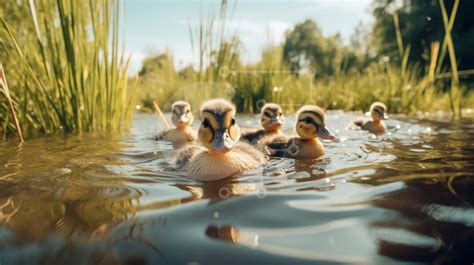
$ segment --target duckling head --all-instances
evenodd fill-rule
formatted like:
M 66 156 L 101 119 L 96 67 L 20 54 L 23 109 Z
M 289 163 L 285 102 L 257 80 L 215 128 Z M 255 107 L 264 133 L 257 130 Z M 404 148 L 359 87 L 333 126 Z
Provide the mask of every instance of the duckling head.
M 235 106 L 229 102 L 223 99 L 211 99 L 203 104 L 201 108 L 201 116 L 202 120 L 198 133 L 198 138 L 202 145 L 211 151 L 216 151 L 222 153 L 228 153 L 238 141 L 240 137 L 240 129 L 235 120 L 235 112 L 236 114 Z
M 261 113 L 261 124 L 265 131 L 270 132 L 274 132 L 279 130 L 283 127 L 284 123 L 284 118 L 282 115 L 282 111 L 281 107 L 277 104 L 272 103 L 268 103 L 263 106 Z
M 315 105 L 307 105 L 300 108 L 297 115 L 296 131 L 300 138 L 304 140 L 309 140 L 314 139 L 318 137 L 322 139 L 333 140 L 336 138 L 329 130 L 326 126 L 325 114 L 322 109 Z
M 177 101 L 173 103 L 172 108 L 172 121 L 175 126 L 179 129 L 181 129 L 185 128 L 191 124 L 192 124 L 193 120 L 193 115 L 191 112 L 191 107 L 189 103 L 184 101 Z
M 375 102 L 371 105 L 370 110 L 371 116 L 375 123 L 385 119 L 388 119 L 388 115 L 387 117 L 386 112 L 387 109 L 385 104 L 381 102 Z

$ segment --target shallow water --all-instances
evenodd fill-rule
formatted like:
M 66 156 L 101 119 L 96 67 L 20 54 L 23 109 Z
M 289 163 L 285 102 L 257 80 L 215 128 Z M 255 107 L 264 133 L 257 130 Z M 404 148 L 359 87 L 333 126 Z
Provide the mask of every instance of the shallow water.
M 355 115 L 351 113 L 333 112 L 328 115 L 329 128 L 338 136 L 338 141 L 325 143 L 328 156 L 312 161 L 297 161 L 290 159 L 272 159 L 265 167 L 220 182 L 200 183 L 181 176 L 172 168 L 172 159 L 176 151 L 170 144 L 149 139 L 160 127 L 155 115 L 137 114 L 130 133 L 121 137 L 108 137 L 88 135 L 56 136 L 32 139 L 20 146 L 13 139 L 0 145 L 0 264 L 240 264 L 395 263 L 404 262 L 472 264 L 474 259 L 474 124 L 472 120 L 457 122 L 398 116 L 388 121 L 389 132 L 382 136 L 374 136 L 361 131 L 349 131 L 344 128 Z M 239 117 L 238 122 L 244 125 L 257 124 L 256 117 Z M 294 117 L 288 117 L 286 131 L 290 133 Z

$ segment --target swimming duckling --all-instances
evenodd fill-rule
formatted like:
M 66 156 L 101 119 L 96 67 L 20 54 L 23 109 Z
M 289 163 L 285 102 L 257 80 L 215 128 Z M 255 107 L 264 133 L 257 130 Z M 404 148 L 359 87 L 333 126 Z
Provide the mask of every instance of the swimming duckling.
M 174 144 L 181 144 L 196 141 L 197 137 L 197 133 L 194 129 L 190 127 L 193 121 L 193 115 L 191 112 L 191 107 L 189 103 L 184 101 L 175 101 L 171 107 L 172 111 L 172 121 L 176 128 L 162 131 L 153 138 L 156 140 L 166 140 L 171 142 Z
M 282 111 L 281 107 L 277 104 L 272 103 L 268 103 L 263 106 L 261 113 L 261 126 L 264 128 L 255 131 L 251 131 L 242 134 L 241 139 L 246 141 L 250 143 L 254 143 L 258 142 L 261 138 L 272 135 L 277 135 L 282 134 L 281 129 L 284 124 L 284 118 L 282 115 Z
M 383 120 L 388 119 L 388 117 L 386 114 L 386 107 L 384 103 L 379 102 L 375 102 L 370 106 L 370 111 L 372 119 L 364 118 L 360 118 L 355 120 L 351 123 L 349 127 L 353 129 L 357 128 L 358 129 L 366 130 L 374 134 L 380 134 L 385 132 L 386 126 Z
M 239 141 L 240 135 L 240 129 L 235 120 L 235 115 L 236 111 L 234 105 L 223 99 L 213 99 L 204 103 L 201 108 L 201 114 L 202 122 L 198 131 L 198 138 L 202 146 L 198 145 L 193 145 L 187 146 L 180 150 L 176 160 L 177 169 L 183 171 L 189 176 L 198 180 L 205 181 L 219 180 L 243 171 L 259 167 L 265 160 L 263 154 L 250 145 Z
M 326 127 L 325 114 L 323 110 L 317 106 L 313 105 L 307 105 L 300 108 L 297 113 L 297 119 L 295 129 L 298 136 L 291 137 L 281 136 L 275 136 L 262 139 L 261 149 L 265 149 L 269 155 L 276 156 L 303 159 L 311 159 L 321 157 L 326 153 L 323 145 L 317 137 L 322 139 L 333 140 L 336 138 Z

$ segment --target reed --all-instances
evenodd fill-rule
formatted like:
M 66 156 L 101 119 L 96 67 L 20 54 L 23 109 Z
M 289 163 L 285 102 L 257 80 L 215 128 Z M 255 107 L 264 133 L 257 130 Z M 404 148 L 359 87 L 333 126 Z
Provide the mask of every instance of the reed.
M 4 70 L 3 65 L 0 64 L 0 88 L 2 88 L 4 94 L 7 101 L 9 110 L 12 116 L 16 131 L 17 131 L 18 136 L 21 143 L 24 142 L 23 135 L 14 106 L 11 96 L 6 77 Z
M 443 44 L 443 48 L 447 48 L 448 52 L 452 75 L 451 80 L 451 85 L 449 90 L 449 94 L 451 103 L 451 107 L 453 114 L 456 118 L 460 118 L 462 114 L 462 92 L 459 86 L 459 77 L 458 70 L 457 61 L 454 48 L 454 44 L 452 39 L 451 32 L 459 5 L 459 0 L 455 0 L 452 12 L 450 17 L 448 17 L 446 7 L 443 0 L 439 0 L 443 21 L 445 32 L 445 36 Z M 442 49 L 442 57 L 444 57 L 444 49 Z
M 128 127 L 136 98 L 133 88 L 127 87 L 128 81 L 127 70 L 129 62 L 119 44 L 119 26 L 122 8 L 118 0 L 79 1 L 58 0 L 54 1 L 44 0 L 29 0 L 29 6 L 34 32 L 27 32 L 34 41 L 23 43 L 19 41 L 19 33 L 9 23 L 2 18 L 1 33 L 9 45 L 4 45 L 10 62 L 15 62 L 16 78 L 16 86 L 11 88 L 16 101 L 23 105 L 19 109 L 20 123 L 27 127 L 27 131 L 38 131 L 46 133 L 61 130 L 68 132 L 95 131 L 109 132 L 122 130 Z M 0 119 L 1 123 L 8 122 Z

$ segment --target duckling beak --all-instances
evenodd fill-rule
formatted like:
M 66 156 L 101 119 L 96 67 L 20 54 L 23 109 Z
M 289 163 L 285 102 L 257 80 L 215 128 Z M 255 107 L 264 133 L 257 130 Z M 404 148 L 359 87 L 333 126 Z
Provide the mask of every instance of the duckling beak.
M 230 136 L 227 130 L 216 130 L 215 132 L 215 136 L 212 142 L 212 145 L 214 149 L 220 152 L 225 153 L 231 150 L 234 145 L 234 142 Z
M 322 139 L 329 140 L 335 140 L 336 138 L 337 137 L 328 130 L 326 126 L 318 126 L 318 129 L 317 136 Z
M 178 122 L 178 123 L 182 124 L 186 122 L 186 116 L 187 115 L 183 114 L 179 116 L 177 120 Z
M 273 126 L 279 126 L 283 125 L 283 121 L 280 119 L 276 117 L 272 117 L 274 118 L 271 118 L 270 123 Z

